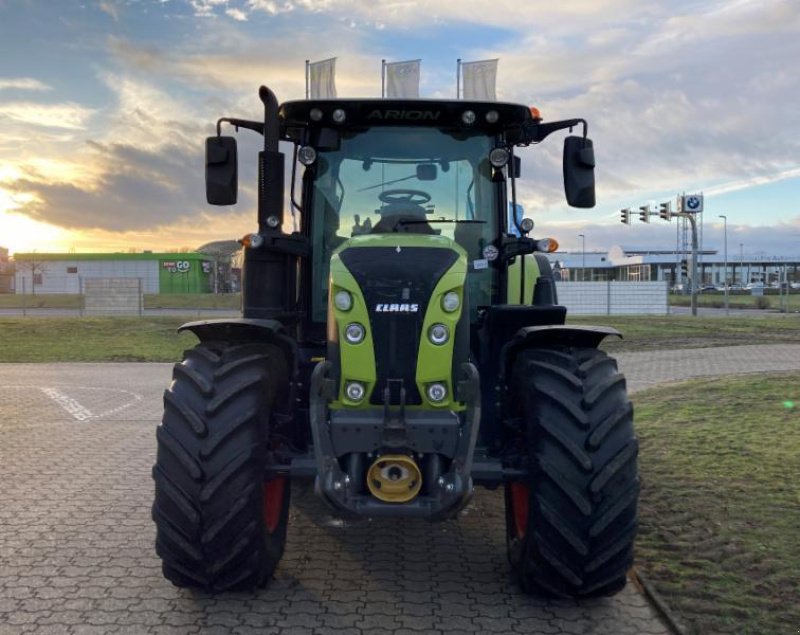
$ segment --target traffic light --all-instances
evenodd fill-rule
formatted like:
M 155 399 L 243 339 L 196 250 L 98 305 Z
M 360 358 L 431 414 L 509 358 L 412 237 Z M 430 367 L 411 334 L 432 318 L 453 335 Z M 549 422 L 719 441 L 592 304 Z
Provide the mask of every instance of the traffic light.
M 621 210 L 621 222 L 625 224 L 630 224 L 631 222 L 631 210 L 628 208 Z
M 667 202 L 659 204 L 659 218 L 667 221 L 671 220 L 671 202 Z
M 685 259 L 681 261 L 681 277 L 686 278 L 688 277 L 688 261 Z
M 650 204 L 640 207 L 639 217 L 641 222 L 650 223 Z

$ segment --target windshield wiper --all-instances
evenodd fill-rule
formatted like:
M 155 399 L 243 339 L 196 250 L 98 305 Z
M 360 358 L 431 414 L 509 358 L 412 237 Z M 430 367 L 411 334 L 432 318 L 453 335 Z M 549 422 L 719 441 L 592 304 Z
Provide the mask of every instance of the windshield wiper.
M 410 176 L 396 179 L 386 182 L 378 183 L 378 184 L 357 190 L 357 192 L 362 192 L 383 187 L 389 185 L 417 178 L 417 174 L 413 174 Z
M 478 224 L 484 224 L 488 221 L 483 220 L 463 219 L 447 219 L 442 218 L 438 219 L 400 219 L 397 224 L 420 224 L 443 223 L 455 223 Z

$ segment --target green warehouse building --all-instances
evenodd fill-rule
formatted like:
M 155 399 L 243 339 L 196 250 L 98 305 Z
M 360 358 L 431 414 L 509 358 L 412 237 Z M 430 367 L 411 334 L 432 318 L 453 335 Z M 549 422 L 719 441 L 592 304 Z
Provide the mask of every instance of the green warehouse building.
M 83 281 L 88 278 L 131 278 L 141 280 L 143 293 L 172 293 L 193 294 L 214 292 L 214 257 L 200 253 L 163 253 L 146 252 L 142 253 L 18 253 L 14 255 L 15 269 L 15 293 L 58 294 L 81 293 Z

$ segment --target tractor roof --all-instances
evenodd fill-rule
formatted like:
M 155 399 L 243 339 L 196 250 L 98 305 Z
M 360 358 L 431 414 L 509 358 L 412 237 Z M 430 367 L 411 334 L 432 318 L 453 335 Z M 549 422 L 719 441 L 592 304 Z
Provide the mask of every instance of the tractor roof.
M 320 126 L 336 128 L 347 128 L 379 125 L 384 126 L 421 126 L 480 129 L 491 133 L 519 129 L 523 123 L 532 119 L 530 109 L 525 105 L 498 102 L 453 100 L 433 100 L 429 99 L 409 100 L 377 99 L 336 99 L 332 100 L 307 100 L 286 102 L 280 106 L 279 116 L 283 130 Z M 474 118 L 469 116 L 468 112 L 474 113 Z

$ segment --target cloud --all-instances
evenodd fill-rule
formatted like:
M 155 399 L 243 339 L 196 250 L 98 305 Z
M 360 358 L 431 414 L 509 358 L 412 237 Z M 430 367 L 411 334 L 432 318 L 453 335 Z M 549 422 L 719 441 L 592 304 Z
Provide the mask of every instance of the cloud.
M 228 8 L 230 9 L 226 9 L 225 13 L 234 20 L 242 22 L 247 21 L 248 17 L 247 13 L 242 10 L 233 8 Z
M 0 119 L 5 118 L 15 122 L 45 127 L 72 130 L 84 129 L 95 110 L 86 107 L 72 102 L 57 104 L 47 104 L 25 101 L 0 102 Z
M 172 0 L 158 8 L 166 18 L 150 38 L 133 29 L 102 40 L 106 47 L 91 61 L 100 81 L 89 108 L 80 96 L 65 104 L 36 104 L 29 100 L 0 103 L 4 133 L 0 141 L 0 159 L 12 161 L 19 171 L 11 179 L 24 212 L 42 218 L 104 236 L 133 227 L 143 237 L 157 227 L 193 227 L 208 211 L 202 192 L 202 140 L 218 116 L 262 117 L 256 90 L 262 81 L 275 90 L 281 100 L 303 98 L 305 60 L 337 56 L 337 87 L 340 95 L 378 97 L 380 58 L 414 58 L 413 46 L 428 47 L 423 56 L 423 93 L 446 97 L 454 88 L 455 55 L 468 59 L 500 57 L 498 92 L 501 99 L 540 106 L 547 120 L 585 116 L 596 147 L 599 208 L 589 213 L 566 209 L 561 178 L 561 144 L 557 134 L 540 146 L 520 151 L 524 162 L 518 196 L 540 227 L 587 227 L 587 235 L 605 235 L 590 218 L 607 222 L 607 236 L 619 235 L 618 209 L 682 191 L 705 190 L 707 196 L 797 176 L 800 165 L 800 141 L 792 133 L 800 127 L 800 77 L 791 64 L 800 57 L 800 15 L 793 0 L 714 1 L 677 0 L 667 6 L 656 0 L 592 0 L 539 4 L 531 11 L 510 0 L 459 2 L 403 0 Z M 254 223 L 253 199 L 255 135 L 240 134 L 242 217 Z M 39 79 L 0 77 L 0 89 L 49 90 Z M 454 37 L 466 28 L 491 27 L 503 37 Z M 125 3 L 126 12 L 141 11 L 142 3 Z M 104 0 L 112 10 L 124 5 Z
M 192 153 L 179 146 L 166 146 L 152 152 L 128 145 L 91 143 L 90 147 L 95 164 L 103 167 L 93 184 L 83 184 L 66 181 L 52 181 L 44 174 L 30 175 L 3 187 L 15 194 L 29 196 L 29 201 L 18 208 L 32 218 L 69 228 L 102 228 L 110 230 L 139 229 L 156 226 L 203 210 L 202 191 L 203 158 L 199 151 Z
M 0 78 L 0 90 L 14 89 L 18 90 L 39 91 L 47 91 L 52 90 L 52 87 L 34 78 Z
M 112 17 L 115 22 L 119 22 L 119 10 L 117 5 L 112 2 L 104 1 L 100 1 L 99 6 L 100 10 Z
M 199 86 L 235 91 L 222 96 L 229 104 L 241 95 L 254 95 L 259 84 L 265 82 L 275 90 L 281 100 L 302 98 L 304 94 L 304 71 L 305 59 L 323 59 L 331 56 L 331 49 L 323 42 L 313 40 L 315 30 L 306 25 L 300 25 L 290 33 L 270 38 L 269 50 L 266 54 L 263 40 L 249 36 L 230 26 L 215 24 L 213 32 L 208 32 L 202 46 L 189 45 L 164 48 L 148 46 L 122 38 L 110 37 L 108 41 L 110 51 L 122 65 L 132 73 L 153 73 L 162 81 L 168 80 L 180 82 L 185 87 L 194 89 Z M 336 84 L 339 94 L 350 96 L 380 96 L 379 64 L 362 54 L 360 37 L 341 24 L 331 24 L 327 30 L 327 39 L 340 42 L 335 49 L 338 55 Z M 300 52 L 297 42 L 310 38 L 309 45 Z
M 196 16 L 201 17 L 213 17 L 215 14 L 215 9 L 222 7 L 226 7 L 228 4 L 228 0 L 188 0 L 189 4 L 193 9 Z

